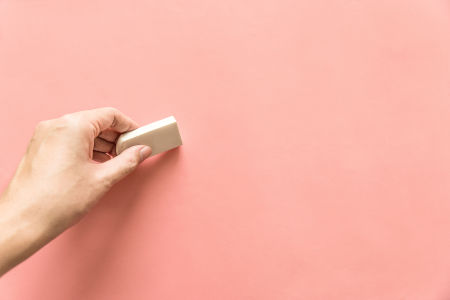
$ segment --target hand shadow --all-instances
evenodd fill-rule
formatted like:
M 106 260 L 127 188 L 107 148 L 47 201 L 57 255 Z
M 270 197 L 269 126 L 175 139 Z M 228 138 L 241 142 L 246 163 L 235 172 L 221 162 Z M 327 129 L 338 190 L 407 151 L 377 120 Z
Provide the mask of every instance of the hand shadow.
M 165 182 L 170 173 L 175 172 L 177 162 L 180 157 L 180 147 L 149 159 L 132 174 L 120 182 L 109 191 L 83 220 L 69 230 L 61 243 L 60 252 L 55 261 L 51 262 L 51 266 L 64 265 L 68 267 L 54 271 L 53 275 L 63 275 L 59 278 L 61 290 L 65 290 L 65 299 L 87 299 L 95 293 L 94 288 L 100 279 L 105 277 L 110 269 L 110 264 L 114 259 L 116 246 L 120 244 L 123 236 L 127 234 L 130 226 L 125 226 L 133 219 L 132 215 L 143 199 L 139 196 L 144 190 L 149 191 L 155 190 L 157 195 L 162 191 L 158 186 L 158 177 L 164 178 Z M 52 289 L 42 276 L 43 284 L 37 284 L 39 289 L 43 288 L 45 292 Z M 153 199 L 145 199 L 145 209 L 152 206 Z

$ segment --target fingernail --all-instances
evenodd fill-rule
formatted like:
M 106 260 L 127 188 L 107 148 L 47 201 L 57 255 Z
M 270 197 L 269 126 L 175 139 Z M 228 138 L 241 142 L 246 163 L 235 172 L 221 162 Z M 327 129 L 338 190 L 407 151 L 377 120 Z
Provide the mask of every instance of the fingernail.
M 150 156 L 152 149 L 151 151 L 151 147 L 147 146 L 143 146 L 140 150 L 140 160 L 141 162 Z

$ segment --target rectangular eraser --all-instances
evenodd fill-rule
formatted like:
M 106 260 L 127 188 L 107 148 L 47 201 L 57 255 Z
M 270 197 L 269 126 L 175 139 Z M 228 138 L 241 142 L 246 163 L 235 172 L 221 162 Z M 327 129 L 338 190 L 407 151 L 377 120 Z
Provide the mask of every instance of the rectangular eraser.
M 116 143 L 116 153 L 119 154 L 127 148 L 136 145 L 149 145 L 152 149 L 151 157 L 152 156 L 162 152 L 167 151 L 182 145 L 182 142 L 176 119 L 172 116 L 160 120 L 149 124 L 131 131 L 121 134 Z

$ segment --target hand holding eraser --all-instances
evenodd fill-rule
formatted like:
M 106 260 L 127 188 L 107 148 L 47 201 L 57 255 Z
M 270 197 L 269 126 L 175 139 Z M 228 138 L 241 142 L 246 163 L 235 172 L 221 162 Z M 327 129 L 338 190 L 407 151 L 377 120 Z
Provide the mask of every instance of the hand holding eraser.
M 167 151 L 182 145 L 182 142 L 176 120 L 173 116 L 171 116 L 166 118 L 149 124 L 131 131 L 121 134 L 116 143 L 116 153 L 119 154 L 127 148 L 136 145 L 146 145 L 152 147 L 152 152 L 150 156 L 166 151 Z

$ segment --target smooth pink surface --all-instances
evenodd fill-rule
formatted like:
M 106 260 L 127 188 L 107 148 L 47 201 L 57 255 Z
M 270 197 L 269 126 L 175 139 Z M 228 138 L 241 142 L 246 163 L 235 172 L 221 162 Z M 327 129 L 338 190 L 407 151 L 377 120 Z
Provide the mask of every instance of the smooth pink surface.
M 450 2 L 445 0 L 340 0 L 122 1 L 0 0 L 0 124 L 1 132 L 0 183 L 3 188 L 17 166 L 37 121 L 70 112 L 100 106 L 115 106 L 144 124 L 173 114 L 178 119 L 184 144 L 180 149 L 149 159 L 138 171 L 115 187 L 85 219 L 0 280 L 0 299 L 108 299 L 450 299 Z

